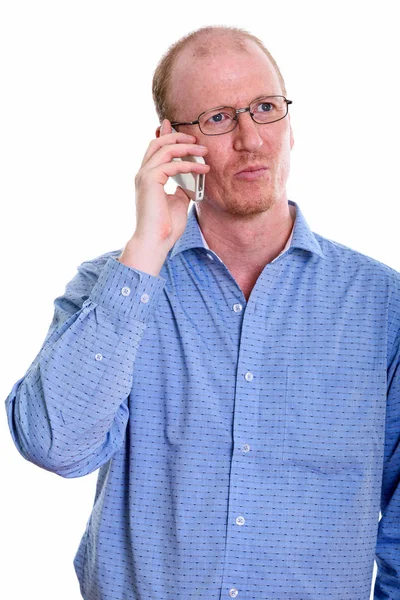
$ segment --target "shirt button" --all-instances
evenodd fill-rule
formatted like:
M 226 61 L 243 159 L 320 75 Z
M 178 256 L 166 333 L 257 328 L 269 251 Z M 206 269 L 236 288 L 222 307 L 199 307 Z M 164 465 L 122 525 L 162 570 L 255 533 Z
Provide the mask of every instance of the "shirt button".
M 233 307 L 234 312 L 240 312 L 242 309 L 242 305 L 240 304 L 235 304 Z
M 102 360 L 103 357 L 101 353 L 99 353 L 95 355 L 95 360 L 98 361 Z
M 229 596 L 232 598 L 236 598 L 238 595 L 238 590 L 235 588 L 231 588 L 229 591 Z
M 251 448 L 249 444 L 244 444 L 242 447 L 242 451 L 247 453 L 248 452 L 249 452 Z
M 142 303 L 147 303 L 149 300 L 149 295 L 146 293 L 142 294 L 142 295 L 140 299 Z
M 253 377 L 253 373 L 249 372 L 248 371 L 245 375 L 245 379 L 248 381 L 252 381 L 254 376 Z
M 238 516 L 236 519 L 236 524 L 240 526 L 244 525 L 245 521 L 244 517 L 242 516 Z
M 131 292 L 131 289 L 128 287 L 123 287 L 121 290 L 121 294 L 124 296 L 129 296 Z

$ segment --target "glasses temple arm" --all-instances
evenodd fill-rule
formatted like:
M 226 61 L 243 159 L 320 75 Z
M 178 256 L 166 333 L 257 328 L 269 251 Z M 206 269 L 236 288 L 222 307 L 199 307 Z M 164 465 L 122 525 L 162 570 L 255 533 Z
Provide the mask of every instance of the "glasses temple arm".
M 171 126 L 188 125 L 192 125 L 199 124 L 199 122 L 197 119 L 196 121 L 190 122 L 171 122 Z

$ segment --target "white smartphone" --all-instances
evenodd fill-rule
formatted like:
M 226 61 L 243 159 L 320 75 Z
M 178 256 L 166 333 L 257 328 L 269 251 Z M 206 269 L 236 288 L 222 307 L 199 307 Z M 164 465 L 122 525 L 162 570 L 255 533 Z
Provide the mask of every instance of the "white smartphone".
M 200 201 L 204 199 L 205 174 L 179 173 L 172 177 L 175 182 L 181 187 L 182 187 L 191 199 L 195 201 Z M 199 156 L 186 156 L 181 158 L 174 158 L 173 161 L 179 161 L 181 160 L 195 162 L 205 164 L 203 157 Z M 177 131 L 172 128 L 173 132 Z

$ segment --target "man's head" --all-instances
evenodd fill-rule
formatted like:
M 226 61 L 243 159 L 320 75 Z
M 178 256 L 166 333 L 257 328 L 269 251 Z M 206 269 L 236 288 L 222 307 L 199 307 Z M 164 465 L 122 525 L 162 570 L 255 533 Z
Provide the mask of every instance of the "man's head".
M 171 46 L 163 56 L 158 64 L 154 74 L 152 90 L 155 107 L 160 123 L 166 118 L 172 120 L 173 109 L 169 93 L 171 86 L 171 77 L 175 60 L 185 49 L 190 49 L 194 57 L 204 57 L 211 54 L 215 48 L 223 49 L 226 45 L 231 48 L 240 52 L 246 51 L 248 41 L 252 42 L 263 51 L 275 69 L 279 79 L 283 95 L 286 96 L 286 90 L 285 83 L 277 63 L 259 38 L 242 29 L 225 26 L 207 26 L 192 32 L 181 38 Z
M 221 106 L 240 108 L 248 107 L 254 99 L 267 95 L 286 95 L 284 80 L 273 58 L 258 39 L 242 30 L 225 27 L 206 27 L 190 34 L 173 45 L 160 62 L 155 72 L 153 82 L 153 95 L 160 122 L 165 118 L 179 122 L 196 120 L 199 114 L 208 109 Z M 278 201 L 286 201 L 286 182 L 289 172 L 289 156 L 293 141 L 289 117 L 270 124 L 256 124 L 247 112 L 238 115 L 238 126 L 231 132 L 216 136 L 207 136 L 200 131 L 197 125 L 180 126 L 179 130 L 195 135 L 199 143 L 207 146 L 209 151 L 205 159 L 211 168 L 206 178 L 205 201 L 218 210 L 224 210 L 237 215 L 250 215 L 265 211 Z M 258 176 L 251 177 L 241 174 L 244 169 L 262 167 Z

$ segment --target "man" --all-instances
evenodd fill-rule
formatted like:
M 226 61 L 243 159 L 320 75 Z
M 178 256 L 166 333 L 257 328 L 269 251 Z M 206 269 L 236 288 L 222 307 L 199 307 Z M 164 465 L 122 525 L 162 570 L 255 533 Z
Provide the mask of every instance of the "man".
M 62 297 L 56 298 L 54 319 L 40 353 L 6 400 L 10 426 L 16 446 L 28 460 L 65 477 L 78 477 L 100 468 L 94 508 L 74 563 L 85 600 L 215 599 L 274 600 L 368 600 L 375 549 L 378 568 L 374 599 L 400 600 L 400 275 L 383 264 L 311 232 L 297 204 L 287 200 L 286 188 L 293 137 L 284 83 L 276 63 L 255 37 L 233 28 L 204 28 L 178 42 L 162 60 L 155 73 L 153 92 L 161 124 L 145 155 L 136 180 L 137 226 L 125 248 L 83 263 Z M 188 209 L 189 199 L 180 187 L 172 196 L 164 193 L 165 182 L 178 172 L 206 173 L 205 199 Z M 171 159 L 189 155 L 203 156 L 207 165 Z

